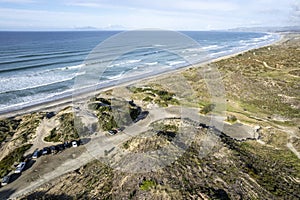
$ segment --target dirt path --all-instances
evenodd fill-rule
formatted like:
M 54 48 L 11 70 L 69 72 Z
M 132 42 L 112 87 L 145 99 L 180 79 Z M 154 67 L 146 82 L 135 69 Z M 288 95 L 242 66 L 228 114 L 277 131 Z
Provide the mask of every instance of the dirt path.
M 51 119 L 44 118 L 40 123 L 40 124 L 37 129 L 36 133 L 36 137 L 33 143 L 33 146 L 27 151 L 25 155 L 31 154 L 32 153 L 37 149 L 42 149 L 45 147 L 46 147 L 57 144 L 58 143 L 49 142 L 45 142 L 44 140 L 44 136 L 45 138 L 46 134 L 50 133 L 50 132 L 53 128 L 57 126 L 57 121 L 56 123 L 55 118 L 51 118 Z

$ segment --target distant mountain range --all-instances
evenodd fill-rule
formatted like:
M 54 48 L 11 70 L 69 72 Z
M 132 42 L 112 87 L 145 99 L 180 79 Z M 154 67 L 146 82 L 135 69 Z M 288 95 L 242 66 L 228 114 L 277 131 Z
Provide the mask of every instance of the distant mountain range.
M 81 27 L 76 27 L 75 30 L 86 31 L 102 30 L 125 30 L 129 29 L 121 25 L 109 25 L 105 27 L 95 27 L 91 26 Z
M 255 32 L 299 32 L 300 30 L 300 26 L 288 26 L 284 27 L 242 27 L 230 29 L 227 30 L 230 31 L 237 31 L 242 32 L 246 31 Z
M 241 27 L 224 30 L 225 31 L 245 32 L 299 32 L 300 30 L 300 26 L 287 26 L 283 27 Z M 102 30 L 129 30 L 128 28 L 121 25 L 108 25 L 110 26 L 102 27 L 94 27 L 90 26 L 84 27 L 76 27 L 75 30 L 85 31 Z M 218 29 L 217 31 L 219 31 Z

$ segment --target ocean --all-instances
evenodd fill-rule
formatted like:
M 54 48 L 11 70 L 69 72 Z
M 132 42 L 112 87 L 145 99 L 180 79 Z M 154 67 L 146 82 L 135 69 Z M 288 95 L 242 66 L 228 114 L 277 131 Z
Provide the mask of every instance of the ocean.
M 115 31 L 102 31 L 80 32 L 0 32 L 0 113 L 16 110 L 44 102 L 49 101 L 72 95 L 75 81 L 79 76 L 84 76 L 85 72 L 82 68 L 86 67 L 86 60 L 92 50 L 99 44 L 109 38 L 116 35 L 121 32 Z M 116 51 L 112 48 L 101 49 L 102 54 L 101 59 L 108 63 L 107 69 L 99 78 L 99 85 L 107 86 L 118 80 L 126 80 L 126 77 L 134 77 L 136 70 L 149 76 L 152 71 L 146 71 L 146 67 L 157 73 L 160 72 L 158 68 L 164 71 L 174 70 L 187 65 L 187 63 L 177 56 L 164 51 L 157 43 L 151 48 L 142 48 L 134 50 L 116 58 L 112 56 Z M 200 44 L 202 53 L 204 50 L 207 58 L 212 59 L 250 49 L 255 48 L 272 43 L 280 38 L 278 34 L 262 33 L 232 32 L 200 31 L 194 31 L 192 32 L 181 32 Z M 196 51 L 188 46 L 180 46 L 182 52 L 191 54 L 191 56 L 198 56 Z M 114 48 L 121 48 L 119 45 Z

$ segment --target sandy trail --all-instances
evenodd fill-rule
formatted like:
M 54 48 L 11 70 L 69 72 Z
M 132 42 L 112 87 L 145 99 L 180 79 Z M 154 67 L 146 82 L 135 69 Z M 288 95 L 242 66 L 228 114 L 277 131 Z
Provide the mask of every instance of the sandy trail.
M 54 117 L 50 119 L 45 118 L 41 121 L 36 131 L 36 137 L 33 143 L 33 146 L 26 152 L 25 156 L 29 154 L 34 152 L 37 149 L 41 150 L 42 149 L 45 147 L 46 147 L 57 144 L 57 143 L 52 142 L 48 142 L 44 141 L 45 136 L 54 128 L 57 127 L 58 123 L 56 122 Z

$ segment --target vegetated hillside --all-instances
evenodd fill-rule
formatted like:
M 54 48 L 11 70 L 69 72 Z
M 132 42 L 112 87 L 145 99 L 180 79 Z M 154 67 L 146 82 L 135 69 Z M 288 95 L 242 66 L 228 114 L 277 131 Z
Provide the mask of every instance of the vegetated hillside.
M 137 120 L 139 115 L 142 113 L 142 109 L 132 101 L 128 101 L 117 99 L 107 99 L 100 97 L 95 97 L 90 100 L 90 101 L 88 106 L 90 110 L 94 111 L 97 116 L 98 120 L 99 129 L 103 131 L 106 131 L 111 130 L 115 128 L 119 128 L 123 126 L 127 126 L 131 124 L 136 120 Z
M 59 118 L 57 120 L 59 121 L 58 126 L 54 128 L 51 130 L 49 135 L 44 138 L 45 141 L 50 142 L 62 142 L 71 141 L 79 138 L 78 130 L 75 127 L 74 123 L 75 118 L 74 113 L 70 112 L 71 113 L 60 113 L 55 117 Z
M 42 114 L 33 113 L 35 114 L 29 114 L 22 117 L 18 117 L 0 120 L 1 127 L 0 130 L 1 143 L 0 150 L 1 154 L 0 155 L 0 178 L 1 178 L 8 174 L 12 169 L 13 171 L 15 165 L 19 162 L 24 159 L 23 154 L 31 147 L 32 143 L 36 136 L 36 130 L 42 118 Z
M 298 199 L 300 187 L 299 181 L 300 165 L 298 158 L 291 152 L 286 151 L 285 149 L 279 150 L 264 146 L 253 141 L 245 142 L 236 142 L 230 138 L 223 135 L 219 138 L 207 130 L 200 130 L 197 136 L 197 142 L 194 142 L 182 156 L 172 164 L 164 168 L 157 172 L 133 174 L 113 170 L 109 167 L 98 161 L 93 162 L 46 185 L 23 199 L 36 199 L 46 197 L 65 195 L 70 198 L 81 199 L 173 199 L 177 198 L 182 199 L 255 199 Z M 203 155 L 205 149 L 201 143 L 206 138 L 214 139 L 216 143 L 207 155 Z
M 0 143 L 2 147 L 2 143 L 9 140 L 14 134 L 16 130 L 20 124 L 21 120 L 11 119 L 4 119 L 0 120 Z
M 223 134 L 217 135 L 211 130 L 203 129 L 199 130 L 193 144 L 175 162 L 156 172 L 133 174 L 114 170 L 99 161 L 95 161 L 71 173 L 67 174 L 40 188 L 23 199 L 54 199 L 58 197 L 68 199 L 300 199 L 300 160 L 296 153 L 300 153 L 299 112 L 299 93 L 300 37 L 293 35 L 288 35 L 284 43 L 249 51 L 232 58 L 219 61 L 212 64 L 217 66 L 222 75 L 227 97 L 228 107 L 227 112 L 236 120 L 261 126 L 259 140 L 251 140 L 238 142 Z M 202 71 L 195 68 L 191 68 L 182 73 L 193 88 L 195 101 L 203 109 L 207 104 L 210 96 L 205 93 L 205 82 L 198 74 Z M 123 145 L 123 148 L 136 152 L 143 152 L 149 148 L 157 149 L 161 145 L 168 144 L 170 139 L 167 134 L 163 133 L 146 140 L 138 140 L 134 138 Z M 135 92 L 141 96 L 141 100 L 155 102 L 159 98 L 152 89 L 148 89 Z M 169 131 L 177 134 L 177 129 L 172 130 L 166 129 L 165 133 Z M 147 146 L 135 144 L 140 141 Z
M 241 112 L 245 115 L 251 115 L 275 120 L 280 116 L 295 125 L 297 123 L 292 120 L 300 117 L 299 111 L 300 107 L 300 96 L 299 73 L 300 59 L 299 55 L 300 51 L 300 39 L 294 37 L 281 44 L 269 46 L 239 54 L 232 58 L 222 60 L 209 65 L 214 67 L 220 71 L 225 89 L 228 106 L 229 111 L 237 112 Z M 198 99 L 200 104 L 204 103 L 209 99 L 203 99 L 203 91 L 205 91 L 205 80 L 201 78 L 202 69 L 198 68 L 191 68 L 182 73 L 192 86 L 195 92 L 196 99 Z

